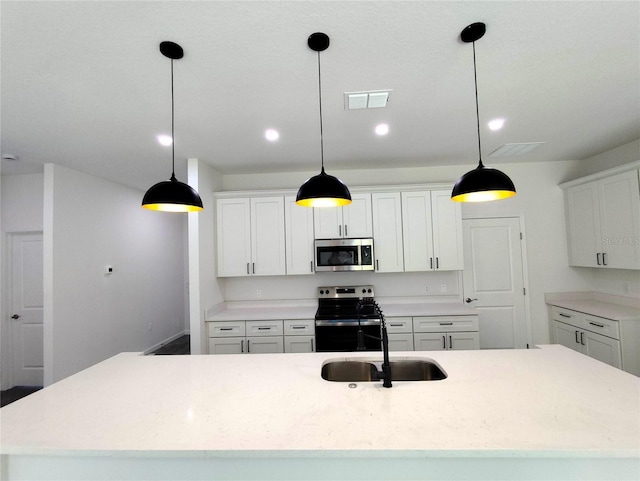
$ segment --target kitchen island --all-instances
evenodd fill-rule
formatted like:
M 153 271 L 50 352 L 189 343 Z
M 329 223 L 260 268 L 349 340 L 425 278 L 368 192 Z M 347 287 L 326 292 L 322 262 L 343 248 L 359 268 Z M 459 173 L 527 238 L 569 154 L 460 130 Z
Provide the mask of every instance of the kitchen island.
M 133 353 L 122 353 L 0 410 L 1 479 L 412 479 L 640 479 L 640 379 L 558 345 L 527 350 L 411 352 L 393 354 L 393 358 L 431 358 L 449 375 L 443 381 L 395 381 L 392 389 L 386 389 L 378 382 L 326 382 L 320 375 L 322 365 L 331 358 L 381 358 L 377 352 L 260 355 L 144 356 Z

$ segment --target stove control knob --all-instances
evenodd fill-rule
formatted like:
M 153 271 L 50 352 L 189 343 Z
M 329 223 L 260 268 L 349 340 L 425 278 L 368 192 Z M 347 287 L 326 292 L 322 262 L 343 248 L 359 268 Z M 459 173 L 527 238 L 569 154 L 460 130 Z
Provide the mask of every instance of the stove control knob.
M 321 295 L 324 294 L 324 290 L 320 290 L 320 293 Z
M 373 291 L 369 288 L 367 292 L 370 293 Z
M 363 295 L 364 294 L 366 293 L 366 289 L 363 288 L 362 291 Z

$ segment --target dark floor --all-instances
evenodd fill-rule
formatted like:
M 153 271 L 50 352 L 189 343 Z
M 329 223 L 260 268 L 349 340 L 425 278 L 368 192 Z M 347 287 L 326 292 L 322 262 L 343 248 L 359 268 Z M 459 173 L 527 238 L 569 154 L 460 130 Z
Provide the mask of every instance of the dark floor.
M 190 355 L 190 335 L 185 335 L 162 346 L 153 352 L 149 353 L 151 355 Z M 17 386 L 10 389 L 0 392 L 0 407 L 7 405 L 43 388 L 40 386 Z
M 190 335 L 185 335 L 181 337 L 162 346 L 155 351 L 148 354 L 150 355 L 190 355 Z
M 4 407 L 4 406 L 20 399 L 41 389 L 42 389 L 42 386 L 16 386 L 12 388 L 1 392 L 0 393 L 0 407 Z

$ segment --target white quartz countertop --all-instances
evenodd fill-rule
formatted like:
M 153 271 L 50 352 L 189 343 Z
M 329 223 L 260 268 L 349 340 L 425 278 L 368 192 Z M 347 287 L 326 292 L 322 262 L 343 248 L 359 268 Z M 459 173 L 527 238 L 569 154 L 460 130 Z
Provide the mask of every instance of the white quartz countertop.
M 395 382 L 392 389 L 384 389 L 380 382 L 360 382 L 352 389 L 345 383 L 324 381 L 319 374 L 326 359 L 362 357 L 380 359 L 380 353 L 339 353 L 173 356 L 142 356 L 133 352 L 120 354 L 1 409 L 0 454 L 107 455 L 135 450 L 137 456 L 303 456 L 307 457 L 348 456 L 449 456 L 564 457 L 640 457 L 640 379 L 561 346 L 544 346 L 540 349 L 392 353 L 392 358 L 434 358 L 449 375 L 446 380 L 423 382 Z
M 284 306 L 269 306 L 249 305 L 251 306 L 233 307 L 225 309 L 213 315 L 208 316 L 206 320 L 210 322 L 222 321 L 300 319 L 314 319 L 318 305 Z M 424 316 L 444 316 L 477 315 L 477 311 L 466 304 L 437 302 L 429 303 L 387 303 L 383 301 L 379 303 L 385 317 Z
M 566 300 L 558 300 L 548 301 L 548 304 L 600 317 L 621 321 L 640 321 L 640 309 L 632 307 L 600 301 L 592 299 L 568 299 Z

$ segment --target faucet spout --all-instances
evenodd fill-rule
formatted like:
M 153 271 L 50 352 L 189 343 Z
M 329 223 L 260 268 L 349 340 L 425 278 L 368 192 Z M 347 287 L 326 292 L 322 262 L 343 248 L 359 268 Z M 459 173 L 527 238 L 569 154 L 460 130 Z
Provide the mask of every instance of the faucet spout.
M 358 350 L 364 350 L 364 337 L 369 337 L 381 341 L 383 355 L 382 372 L 378 371 L 375 378 L 383 380 L 383 387 L 388 388 L 392 388 L 392 375 L 389 357 L 389 349 L 388 334 L 384 314 L 375 300 L 370 299 L 373 304 L 376 313 L 379 317 L 381 322 L 381 336 L 380 338 L 366 334 L 362 331 L 360 323 L 360 310 L 362 306 L 362 302 L 358 303 L 357 308 L 359 329 L 358 334 Z

